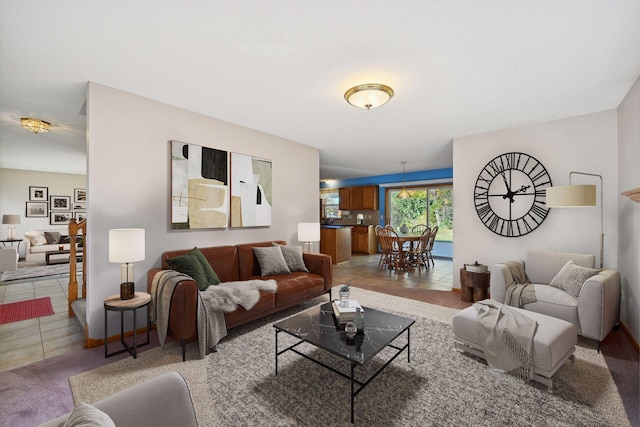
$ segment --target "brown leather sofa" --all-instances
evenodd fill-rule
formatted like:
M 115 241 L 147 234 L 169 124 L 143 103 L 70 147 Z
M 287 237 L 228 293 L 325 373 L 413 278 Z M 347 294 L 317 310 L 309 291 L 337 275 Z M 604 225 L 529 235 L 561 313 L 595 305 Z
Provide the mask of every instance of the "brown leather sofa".
M 257 304 L 248 311 L 241 307 L 225 315 L 226 325 L 230 329 L 292 306 L 326 293 L 331 297 L 332 277 L 331 257 L 324 254 L 304 253 L 303 258 L 309 272 L 294 272 L 288 275 L 268 276 L 263 278 L 276 280 L 278 288 L 276 293 L 260 291 L 261 295 Z M 272 246 L 272 241 L 205 248 L 199 248 L 222 282 L 247 280 L 260 278 L 260 266 L 252 248 Z M 197 326 L 196 313 L 198 289 L 195 280 L 180 281 L 174 292 L 171 300 L 168 335 L 181 342 L 184 361 L 185 359 L 185 344 L 197 339 Z M 168 269 L 167 259 L 188 253 L 191 249 L 164 252 L 161 257 L 162 267 L 149 270 L 147 288 L 150 293 L 152 282 L 156 273 L 162 269 Z M 274 241 L 280 244 L 287 244 L 283 241 Z

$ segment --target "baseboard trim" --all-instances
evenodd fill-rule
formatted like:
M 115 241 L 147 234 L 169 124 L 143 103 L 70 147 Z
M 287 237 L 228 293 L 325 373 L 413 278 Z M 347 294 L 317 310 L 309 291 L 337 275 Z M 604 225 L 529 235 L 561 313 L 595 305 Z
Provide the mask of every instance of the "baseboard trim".
M 99 339 L 87 337 L 86 344 L 86 348 L 92 348 L 104 346 L 105 339 Z M 121 340 L 120 334 L 119 334 L 108 337 L 108 342 L 111 343 L 119 341 Z M 148 327 L 144 326 L 136 330 L 136 334 L 146 333 Z M 128 338 L 133 336 L 133 331 L 128 331 L 124 333 L 124 338 Z M 155 329 L 152 325 L 151 330 Z
M 628 338 L 632 345 L 636 351 L 636 352 L 640 354 L 640 348 L 638 344 L 624 323 L 620 321 L 620 325 L 622 330 Z

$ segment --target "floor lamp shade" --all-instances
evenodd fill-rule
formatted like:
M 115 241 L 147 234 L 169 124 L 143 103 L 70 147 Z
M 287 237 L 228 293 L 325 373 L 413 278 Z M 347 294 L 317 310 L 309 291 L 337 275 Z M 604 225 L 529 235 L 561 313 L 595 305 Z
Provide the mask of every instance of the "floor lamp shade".
M 298 223 L 298 241 L 305 241 L 305 252 L 312 252 L 313 248 L 313 242 L 320 241 L 320 223 L 310 223 Z
M 558 186 L 548 187 L 546 190 L 546 203 L 547 207 L 563 208 L 568 207 L 596 207 L 596 185 L 568 185 L 566 186 Z
M 121 299 L 130 299 L 134 297 L 133 268 L 133 262 L 141 261 L 145 259 L 145 229 L 111 229 L 109 232 L 109 262 L 122 263 L 121 270 L 121 286 L 120 291 L 121 295 Z

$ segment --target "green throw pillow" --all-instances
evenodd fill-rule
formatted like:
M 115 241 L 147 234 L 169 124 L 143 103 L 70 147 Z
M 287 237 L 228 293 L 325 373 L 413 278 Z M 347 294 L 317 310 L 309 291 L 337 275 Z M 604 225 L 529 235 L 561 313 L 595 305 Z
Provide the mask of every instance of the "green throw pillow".
M 196 281 L 199 290 L 204 291 L 209 285 L 216 285 L 220 283 L 218 276 L 199 249 L 196 247 L 188 253 L 173 258 L 167 259 L 167 263 L 170 268 L 192 277 Z

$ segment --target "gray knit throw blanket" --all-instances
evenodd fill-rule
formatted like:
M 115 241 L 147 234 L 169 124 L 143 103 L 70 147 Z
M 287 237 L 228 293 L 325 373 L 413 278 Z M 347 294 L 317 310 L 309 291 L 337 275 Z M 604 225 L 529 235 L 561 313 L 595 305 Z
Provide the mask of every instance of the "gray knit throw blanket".
M 489 300 L 485 300 L 473 304 L 478 312 L 476 326 L 481 339 L 484 355 L 489 366 L 493 369 L 503 372 L 508 372 L 525 381 L 529 381 L 534 377 L 533 346 L 533 338 L 537 329 L 537 322 L 508 307 Z
M 508 261 L 504 263 L 510 271 L 513 279 L 512 283 L 507 285 L 505 297 L 505 304 L 516 307 L 521 308 L 526 304 L 538 301 L 537 300 L 534 286 L 530 283 L 525 271 L 522 262 L 518 261 Z
M 210 286 L 204 291 L 198 291 L 197 321 L 199 352 L 201 358 L 213 351 L 220 340 L 226 336 L 227 332 L 224 313 L 235 311 L 240 305 L 248 311 L 260 300 L 260 290 L 276 293 L 277 289 L 276 280 L 248 280 L 246 281 L 224 282 L 214 286 Z M 155 275 L 152 282 L 151 299 L 151 318 L 156 324 L 160 345 L 164 345 L 167 333 L 171 297 L 178 283 L 183 280 L 193 280 L 190 276 L 171 270 L 162 270 Z

